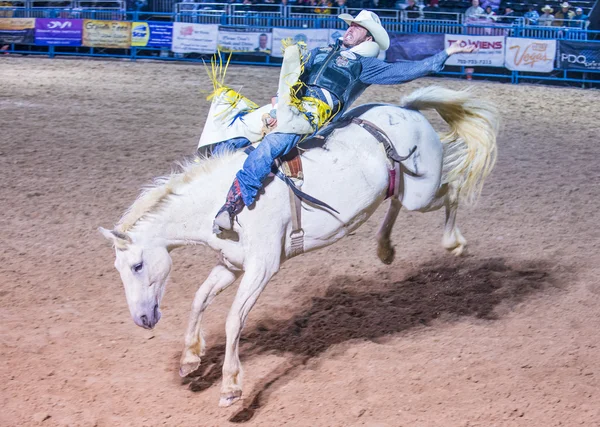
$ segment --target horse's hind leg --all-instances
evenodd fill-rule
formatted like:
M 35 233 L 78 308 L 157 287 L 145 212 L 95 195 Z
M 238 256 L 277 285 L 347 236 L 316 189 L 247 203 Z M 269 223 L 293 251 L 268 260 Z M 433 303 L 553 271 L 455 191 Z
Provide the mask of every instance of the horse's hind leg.
M 230 285 L 236 280 L 237 274 L 220 264 L 215 266 L 207 278 L 202 284 L 196 293 L 192 306 L 188 326 L 185 337 L 185 346 L 180 361 L 180 374 L 183 378 L 198 369 L 205 350 L 205 344 L 202 336 L 201 327 L 201 320 L 202 314 L 217 294 Z
M 467 245 L 467 242 L 456 225 L 456 217 L 459 201 L 459 186 L 455 183 L 448 184 L 447 192 L 444 198 L 445 214 L 445 224 L 442 242 L 443 247 L 448 251 L 457 256 L 463 255 Z
M 390 235 L 394 224 L 401 209 L 401 202 L 396 198 L 392 198 L 387 212 L 384 221 L 377 234 L 377 239 L 378 245 L 377 254 L 381 261 L 386 264 L 390 264 L 394 261 L 395 251 L 391 244 Z

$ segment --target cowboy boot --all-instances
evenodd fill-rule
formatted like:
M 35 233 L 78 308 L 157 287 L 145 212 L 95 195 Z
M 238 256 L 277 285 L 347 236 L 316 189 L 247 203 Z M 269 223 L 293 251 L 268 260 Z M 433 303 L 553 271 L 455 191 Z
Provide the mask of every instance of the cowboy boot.
M 245 205 L 242 198 L 238 179 L 236 178 L 230 188 L 226 198 L 226 202 L 217 213 L 213 225 L 213 233 L 218 234 L 224 230 L 232 230 L 235 216 L 240 213 Z

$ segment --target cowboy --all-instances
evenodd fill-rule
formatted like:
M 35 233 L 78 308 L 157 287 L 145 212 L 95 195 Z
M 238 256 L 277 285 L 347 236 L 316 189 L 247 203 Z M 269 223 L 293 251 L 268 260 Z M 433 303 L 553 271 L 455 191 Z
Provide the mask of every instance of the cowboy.
M 474 49 L 473 45 L 462 47 L 456 44 L 433 56 L 420 61 L 406 61 L 394 63 L 387 63 L 377 59 L 380 49 L 386 50 L 390 44 L 389 36 L 375 13 L 363 9 L 355 18 L 348 14 L 339 15 L 349 26 L 343 37 L 334 44 L 324 48 L 316 48 L 309 52 L 298 80 L 303 88 L 302 103 L 314 106 L 311 114 L 298 114 L 298 110 L 290 107 L 289 95 L 279 93 L 276 128 L 265 136 L 255 150 L 250 153 L 228 192 L 226 202 L 218 212 L 214 222 L 214 233 L 232 229 L 235 216 L 241 212 L 244 206 L 250 206 L 254 201 L 275 160 L 286 154 L 306 135 L 315 132 L 324 124 L 339 117 L 364 91 L 370 84 L 398 84 L 440 71 L 449 56 L 456 53 L 471 53 Z M 235 138 L 236 144 L 233 148 L 240 148 L 251 143 L 241 138 Z M 284 53 L 284 66 L 287 57 L 290 46 Z M 280 81 L 280 93 L 283 86 Z

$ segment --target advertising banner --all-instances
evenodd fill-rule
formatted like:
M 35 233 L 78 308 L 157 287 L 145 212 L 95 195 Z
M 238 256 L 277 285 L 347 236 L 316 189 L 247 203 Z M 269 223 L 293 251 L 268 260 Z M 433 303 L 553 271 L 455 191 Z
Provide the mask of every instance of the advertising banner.
M 131 29 L 131 46 L 142 47 L 171 48 L 173 31 L 173 24 L 170 22 L 132 22 Z
M 281 49 L 283 39 L 291 39 L 293 43 L 297 43 L 299 41 L 306 43 L 309 50 L 319 47 L 324 47 L 330 44 L 330 29 L 305 29 L 301 28 L 297 29 L 277 28 L 273 28 L 272 37 L 272 45 L 273 47 L 271 56 L 278 57 L 283 57 L 282 47 Z
M 446 61 L 446 65 L 471 66 L 504 67 L 505 47 L 505 36 L 481 36 L 459 35 L 451 35 L 445 34 L 445 46 L 446 48 L 455 42 L 459 42 L 461 46 L 474 45 L 478 48 L 478 53 L 462 54 L 457 54 L 453 55 Z
M 219 27 L 218 40 L 218 49 L 223 52 L 231 52 L 264 55 L 270 55 L 272 50 L 272 44 L 271 29 L 263 28 L 253 28 L 249 27 L 243 28 L 223 27 Z
M 390 46 L 387 51 L 386 62 L 410 61 L 421 60 L 441 52 L 445 48 L 444 43 L 445 39 L 443 34 L 390 34 Z
M 545 72 L 551 72 L 554 68 L 554 63 L 556 51 L 556 40 L 516 38 L 509 37 L 507 40 L 505 65 L 509 70 L 518 71 Z
M 560 40 L 558 46 L 558 68 L 567 69 L 589 70 L 594 71 L 600 71 L 600 43 L 596 42 L 588 42 L 568 41 Z
M 89 20 L 85 19 L 83 25 L 83 46 L 94 47 L 117 48 L 129 48 L 131 41 L 131 22 L 116 21 Z
M 37 18 L 35 22 L 35 44 L 45 46 L 81 46 L 83 29 L 83 20 L 79 19 L 65 19 L 43 18 Z
M 11 43 L 20 44 L 34 44 L 35 26 L 35 18 L 0 18 L 0 42 L 7 44 Z
M 215 24 L 196 24 L 177 22 L 173 22 L 173 34 L 172 51 L 178 53 L 190 53 L 194 52 L 211 54 L 217 52 L 217 43 L 219 26 Z

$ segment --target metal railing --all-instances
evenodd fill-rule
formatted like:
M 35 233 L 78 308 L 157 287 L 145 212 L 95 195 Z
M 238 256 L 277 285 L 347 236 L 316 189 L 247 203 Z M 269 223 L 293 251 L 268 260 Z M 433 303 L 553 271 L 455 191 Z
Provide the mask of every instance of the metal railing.
M 263 27 L 272 25 L 273 19 L 278 19 L 282 17 L 284 7 L 279 5 L 261 4 L 253 5 L 233 4 L 229 6 L 229 14 L 227 18 L 227 24 L 234 26 L 242 26 Z
M 196 53 L 184 54 L 171 52 L 168 47 L 154 47 L 150 46 L 122 48 L 117 49 L 100 47 L 76 46 L 34 46 L 27 44 L 12 43 L 8 45 L 7 53 L 16 53 L 30 55 L 42 55 L 53 57 L 61 55 L 76 56 L 121 58 L 133 60 L 140 58 L 163 60 L 172 60 L 192 62 L 206 60 L 208 56 Z M 550 81 L 583 85 L 600 88 L 600 71 L 585 69 L 555 69 L 549 73 L 541 73 L 517 71 L 511 71 L 505 68 L 483 68 L 473 73 L 472 76 L 507 81 L 514 83 L 525 80 L 532 81 L 539 83 Z M 600 31 L 586 31 L 577 29 L 524 26 L 512 26 L 513 35 L 517 37 L 533 37 L 531 31 L 549 31 L 538 35 L 557 40 L 573 39 L 576 34 L 579 39 L 579 33 L 584 33 L 592 40 L 600 40 Z M 276 65 L 280 64 L 280 59 L 265 55 L 250 56 L 243 53 L 238 55 L 234 54 L 231 62 L 239 64 L 264 65 Z M 158 12 L 154 13 L 135 11 L 127 13 L 127 19 L 131 21 L 143 21 L 144 17 L 161 15 L 171 21 L 175 21 L 176 13 Z M 465 67 L 457 66 L 448 66 L 438 75 L 462 78 L 470 76 Z M 465 31 L 467 26 L 457 22 L 450 24 L 455 34 Z M 311 22 L 315 19 L 297 18 L 295 22 Z M 15 8 L 0 8 L 0 13 L 5 9 L 13 11 Z M 285 24 L 287 18 L 277 18 Z M 54 9 L 59 13 L 65 9 Z M 595 43 L 600 46 L 600 41 L 592 41 Z M 226 12 L 221 15 L 227 18 Z M 25 9 L 25 14 L 30 12 Z
M 227 26 L 271 27 L 334 29 L 345 30 L 346 24 L 337 18 L 337 12 L 347 12 L 354 15 L 359 11 L 355 9 L 330 8 L 336 14 L 323 14 L 307 13 L 316 8 L 306 6 L 254 5 L 250 7 L 240 4 L 185 2 L 175 3 L 171 12 L 125 12 L 126 4 L 125 0 L 108 0 L 100 2 L 89 0 L 47 0 L 44 7 L 29 6 L 38 3 L 34 0 L 13 0 L 13 7 L 0 7 L 0 17 L 39 17 L 75 19 L 135 20 L 139 19 L 146 20 L 159 17 L 163 20 L 204 24 L 215 24 Z M 584 22 L 576 22 L 570 27 L 553 27 L 527 25 L 523 17 L 508 17 L 498 16 L 493 20 L 488 18 L 465 19 L 462 13 L 425 12 L 422 18 L 407 18 L 403 10 L 380 10 L 382 23 L 389 32 L 413 33 L 486 35 L 507 36 L 552 39 L 587 40 L 589 32 L 584 27 Z
M 221 24 L 223 21 L 222 17 L 226 16 L 228 13 L 228 8 L 226 4 L 220 3 L 206 3 L 184 2 L 174 4 L 175 21 L 184 22 L 188 22 L 204 24 Z
M 23 1 L 12 1 L 13 6 L 7 7 L 0 7 L 0 18 L 47 18 L 80 19 L 117 20 L 127 20 L 126 3 L 124 0 L 104 0 L 100 2 L 88 0 L 46 0 L 42 2 L 33 0 L 25 0 Z

